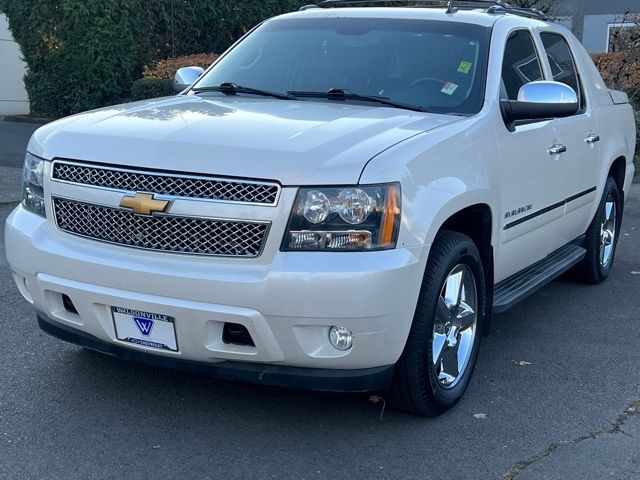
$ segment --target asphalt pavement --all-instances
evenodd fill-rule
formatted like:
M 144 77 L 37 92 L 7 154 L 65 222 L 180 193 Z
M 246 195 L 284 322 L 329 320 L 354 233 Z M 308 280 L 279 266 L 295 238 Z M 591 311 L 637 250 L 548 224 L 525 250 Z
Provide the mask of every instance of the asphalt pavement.
M 14 201 L 19 197 L 20 181 L 21 172 L 26 146 L 31 135 L 39 125 L 33 124 L 10 122 L 4 121 L 0 116 L 0 205 Z
M 21 168 L 24 157 L 25 148 L 31 135 L 40 125 L 34 124 L 3 121 L 0 116 L 0 166 L 7 167 Z
M 463 400 L 451 411 L 436 419 L 424 419 L 402 414 L 370 401 L 369 396 L 313 393 L 227 382 L 134 364 L 80 349 L 50 337 L 38 329 L 32 309 L 15 288 L 4 255 L 3 233 L 0 246 L 0 479 L 267 479 L 586 479 L 640 479 L 640 188 L 635 186 L 628 202 L 614 271 L 608 281 L 595 287 L 563 279 L 553 283 L 508 312 L 495 317 L 490 337 L 484 338 L 476 371 Z M 12 172 L 20 167 L 27 129 L 0 122 L 0 158 Z M 0 204 L 0 226 L 13 207 L 13 203 Z

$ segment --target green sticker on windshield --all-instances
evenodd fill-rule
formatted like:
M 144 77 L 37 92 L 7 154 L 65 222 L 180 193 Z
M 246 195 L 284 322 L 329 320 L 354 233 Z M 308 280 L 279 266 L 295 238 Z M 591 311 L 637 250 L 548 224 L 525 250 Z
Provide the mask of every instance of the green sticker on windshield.
M 469 73 L 473 64 L 471 62 L 465 61 L 461 61 L 458 70 L 458 72 L 465 74 Z

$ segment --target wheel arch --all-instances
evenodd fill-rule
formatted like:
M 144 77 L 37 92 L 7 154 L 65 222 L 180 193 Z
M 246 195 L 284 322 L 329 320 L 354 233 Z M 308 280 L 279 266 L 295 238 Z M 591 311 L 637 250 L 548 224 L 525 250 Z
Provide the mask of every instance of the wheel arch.
M 474 242 L 480 254 L 483 266 L 485 277 L 487 303 L 484 314 L 483 335 L 487 336 L 490 331 L 494 278 L 493 228 L 494 224 L 493 214 L 490 206 L 486 203 L 476 203 L 460 210 L 453 214 L 444 221 L 439 231 L 445 230 L 458 232 L 469 236 Z
M 497 223 L 495 211 L 491 206 L 491 198 L 479 195 L 479 191 L 474 195 L 470 195 L 463 200 L 459 197 L 453 199 L 440 209 L 440 215 L 432 222 L 429 234 L 431 244 L 439 232 L 446 230 L 461 233 L 470 237 L 476 245 L 480 253 L 484 269 L 487 292 L 487 304 L 485 308 L 485 318 L 483 334 L 488 335 L 490 329 L 494 278 L 494 246 L 497 239 L 496 227 Z
M 625 183 L 627 170 L 627 160 L 625 156 L 619 156 L 614 159 L 609 168 L 607 177 L 611 177 L 615 180 L 617 185 L 621 192 L 624 190 Z
M 603 175 L 599 182 L 599 191 L 602 192 L 609 177 L 613 178 L 621 194 L 621 205 L 624 210 L 625 198 L 629 188 L 628 169 L 628 159 L 625 155 L 622 154 L 618 155 L 614 155 L 609 163 L 604 165 L 607 168 L 603 168 Z M 590 218 L 591 218 L 596 214 L 599 203 L 598 200 L 595 210 Z
M 449 216 L 440 226 L 439 231 L 444 230 L 449 230 L 464 234 L 470 237 L 474 242 L 482 255 L 492 247 L 493 217 L 491 207 L 486 203 L 476 203 L 460 210 Z

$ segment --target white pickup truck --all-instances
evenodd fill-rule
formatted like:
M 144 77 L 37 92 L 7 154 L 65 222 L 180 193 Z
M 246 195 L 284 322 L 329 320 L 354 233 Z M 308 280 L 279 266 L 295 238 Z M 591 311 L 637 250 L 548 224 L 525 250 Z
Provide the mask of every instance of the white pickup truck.
M 237 380 L 329 391 L 385 391 L 386 398 L 398 408 L 420 415 L 438 415 L 459 401 L 470 380 L 483 335 L 489 334 L 491 314 L 503 311 L 569 269 L 591 284 L 605 280 L 612 269 L 625 201 L 634 174 L 635 126 L 626 94 L 608 90 L 586 51 L 567 29 L 546 20 L 539 12 L 512 7 L 502 2 L 450 2 L 438 8 L 376 7 L 343 8 L 344 1 L 334 0 L 265 21 L 240 40 L 205 71 L 190 67 L 176 74 L 176 97 L 109 107 L 59 120 L 37 130 L 29 142 L 24 171 L 23 200 L 6 223 L 6 255 L 21 294 L 36 308 L 40 328 L 55 336 L 93 350 L 163 366 L 172 366 Z

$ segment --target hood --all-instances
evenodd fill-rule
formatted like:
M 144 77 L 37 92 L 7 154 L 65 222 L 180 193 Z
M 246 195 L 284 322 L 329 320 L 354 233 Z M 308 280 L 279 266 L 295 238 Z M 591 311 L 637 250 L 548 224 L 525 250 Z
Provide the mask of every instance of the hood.
M 69 117 L 44 126 L 35 133 L 29 145 L 29 152 L 47 159 L 60 158 L 174 171 L 280 181 L 283 185 L 338 184 L 356 183 L 366 163 L 382 151 L 412 136 L 461 119 L 455 116 L 430 114 L 386 107 L 355 105 L 335 102 L 291 101 L 264 98 L 222 97 L 214 94 L 203 96 L 188 95 L 110 107 Z

